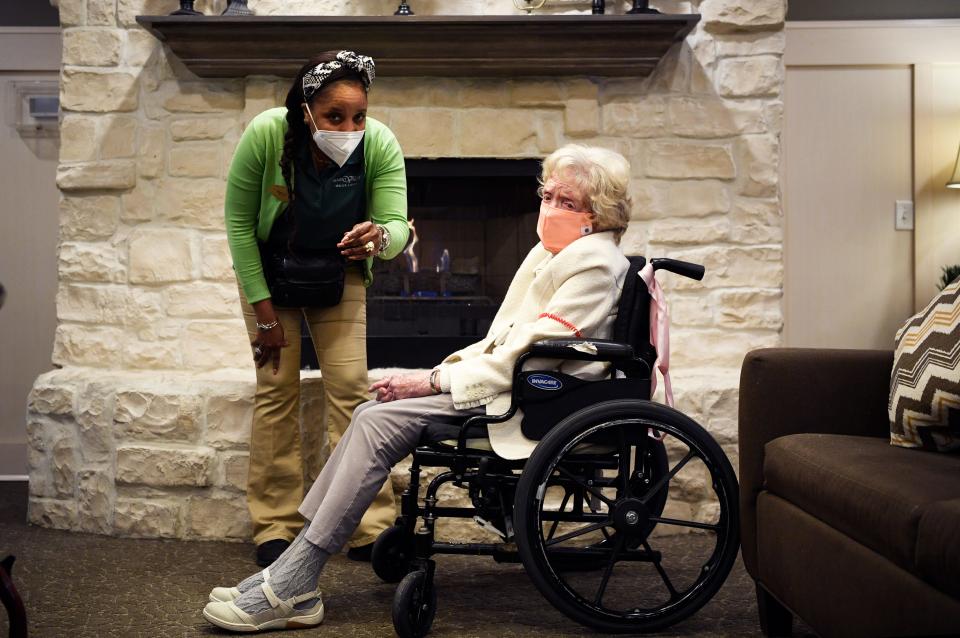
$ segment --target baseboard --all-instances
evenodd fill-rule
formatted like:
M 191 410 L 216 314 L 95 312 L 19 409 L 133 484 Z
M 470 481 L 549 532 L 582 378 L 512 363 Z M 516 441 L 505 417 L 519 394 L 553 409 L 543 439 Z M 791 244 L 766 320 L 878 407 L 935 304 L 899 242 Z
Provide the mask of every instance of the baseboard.
M 27 454 L 27 443 L 16 443 L 0 442 L 0 480 L 25 480 L 28 473 Z

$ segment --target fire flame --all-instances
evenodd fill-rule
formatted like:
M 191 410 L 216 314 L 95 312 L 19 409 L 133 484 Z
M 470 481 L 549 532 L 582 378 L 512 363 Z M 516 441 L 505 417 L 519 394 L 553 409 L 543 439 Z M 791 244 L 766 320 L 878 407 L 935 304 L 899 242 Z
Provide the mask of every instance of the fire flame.
M 419 272 L 419 261 L 415 251 L 415 248 L 419 241 L 414 223 L 415 219 L 410 219 L 408 223 L 412 238 L 403 253 L 406 258 L 409 270 L 411 273 L 415 273 Z

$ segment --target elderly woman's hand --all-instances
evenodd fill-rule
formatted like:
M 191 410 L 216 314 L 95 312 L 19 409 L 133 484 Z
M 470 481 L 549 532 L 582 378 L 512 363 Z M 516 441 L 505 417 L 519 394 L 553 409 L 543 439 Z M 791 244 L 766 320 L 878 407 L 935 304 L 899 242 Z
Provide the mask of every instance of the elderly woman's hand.
M 414 373 L 390 376 L 371 385 L 368 391 L 377 393 L 376 401 L 385 402 L 401 399 L 420 397 L 435 394 L 430 385 L 430 371 Z

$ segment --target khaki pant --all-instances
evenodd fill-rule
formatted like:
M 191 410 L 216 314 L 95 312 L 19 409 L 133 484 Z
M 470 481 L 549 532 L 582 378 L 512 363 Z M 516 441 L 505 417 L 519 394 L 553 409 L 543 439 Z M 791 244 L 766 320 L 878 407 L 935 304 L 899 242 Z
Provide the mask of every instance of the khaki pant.
M 304 496 L 304 463 L 301 451 L 300 418 L 300 359 L 301 317 L 305 318 L 314 344 L 323 380 L 325 424 L 331 449 L 336 446 L 350 422 L 354 408 L 369 400 L 366 355 L 366 318 L 365 291 L 359 269 L 348 268 L 343 298 L 340 304 L 332 308 L 310 309 L 275 308 L 289 346 L 282 350 L 279 371 L 274 376 L 271 362 L 258 370 L 250 448 L 247 500 L 254 527 L 254 540 L 257 545 L 273 539 L 293 540 L 304 523 L 297 509 Z M 393 524 L 396 514 L 391 482 L 385 480 L 349 542 L 352 547 L 365 545 L 374 541 L 380 532 Z M 255 313 L 241 292 L 240 299 L 249 336 L 252 342 L 257 333 Z M 303 428 L 318 427 L 317 419 L 304 419 Z M 321 440 L 318 435 L 306 439 Z

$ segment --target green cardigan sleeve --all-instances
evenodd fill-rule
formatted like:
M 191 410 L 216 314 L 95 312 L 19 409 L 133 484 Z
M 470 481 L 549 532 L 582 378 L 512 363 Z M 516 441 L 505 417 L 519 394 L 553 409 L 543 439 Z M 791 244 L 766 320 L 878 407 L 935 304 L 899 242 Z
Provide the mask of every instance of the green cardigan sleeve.
M 277 163 L 286 128 L 285 109 L 280 107 L 265 111 L 254 118 L 243 133 L 234 154 L 227 179 L 225 202 L 225 222 L 234 268 L 246 299 L 252 303 L 271 297 L 264 277 L 256 238 L 266 239 L 281 204 L 270 192 L 271 187 L 282 188 L 283 180 Z M 390 129 L 375 119 L 368 117 L 365 144 L 367 180 L 367 209 L 372 222 L 386 226 L 391 236 L 391 245 L 379 258 L 392 259 L 401 252 L 408 238 L 405 164 L 400 146 Z M 365 260 L 364 277 L 367 286 L 372 282 L 372 257 Z
M 390 129 L 377 121 L 376 145 L 371 156 L 376 160 L 367 167 L 368 205 L 371 221 L 384 226 L 390 234 L 391 240 L 389 247 L 379 257 L 386 260 L 393 259 L 403 250 L 409 235 L 409 228 L 407 222 L 407 188 L 403 153 L 398 141 Z M 367 262 L 367 273 L 372 267 L 372 257 Z M 368 129 L 372 122 L 368 119 Z
M 271 297 L 263 274 L 256 236 L 264 179 L 267 141 L 255 118 L 243 133 L 237 147 L 228 173 L 225 200 L 225 222 L 228 241 L 236 274 L 247 301 L 251 304 Z

